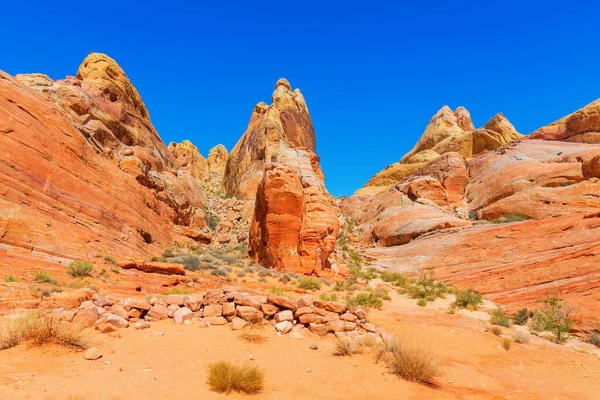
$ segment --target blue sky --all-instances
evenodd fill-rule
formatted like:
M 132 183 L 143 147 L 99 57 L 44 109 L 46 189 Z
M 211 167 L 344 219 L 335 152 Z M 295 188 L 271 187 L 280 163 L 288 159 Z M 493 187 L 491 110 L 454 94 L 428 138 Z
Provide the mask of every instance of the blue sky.
M 221 142 L 230 150 L 244 131 L 254 105 L 260 101 L 269 102 L 275 80 L 284 76 L 305 95 L 317 135 L 317 149 L 326 178 L 326 185 L 333 195 L 351 194 L 379 170 L 396 161 L 415 144 L 431 116 L 445 103 L 453 108 L 463 104 L 470 112 L 477 127 L 501 110 L 521 133 L 528 133 L 600 97 L 600 77 L 598 70 L 600 34 L 600 6 L 592 2 L 520 1 L 424 1 L 405 4 L 390 1 L 218 2 L 199 1 L 89 2 L 33 0 L 28 2 L 6 2 L 2 6 L 0 69 L 10 73 L 44 72 L 56 80 L 75 73 L 79 64 L 89 51 L 104 52 L 116 59 L 139 90 L 149 110 L 153 122 L 165 142 L 192 139 L 205 157 L 212 146 Z

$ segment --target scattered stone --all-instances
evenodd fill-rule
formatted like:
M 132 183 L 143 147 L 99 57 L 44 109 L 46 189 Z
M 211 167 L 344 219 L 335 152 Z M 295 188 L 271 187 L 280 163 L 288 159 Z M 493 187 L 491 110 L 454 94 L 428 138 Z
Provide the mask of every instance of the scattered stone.
M 227 317 L 232 316 L 233 316 L 236 314 L 235 303 L 231 302 L 226 302 L 228 303 L 223 303 L 222 310 L 222 314 Z
M 338 302 L 332 302 L 317 300 L 316 299 L 313 303 L 315 307 L 321 308 L 326 310 L 332 312 L 339 314 L 344 313 L 348 308 L 346 304 Z
M 211 325 L 205 320 L 200 320 L 198 323 L 198 327 L 201 328 L 207 328 Z
M 259 310 L 253 307 L 247 306 L 237 306 L 236 309 L 236 315 L 242 318 L 247 321 L 257 321 L 262 319 L 263 317 L 263 313 Z
M 291 310 L 285 310 L 278 313 L 276 313 L 274 317 L 276 322 L 288 321 L 292 322 L 294 320 L 294 316 Z
M 127 308 L 134 308 L 139 310 L 146 311 L 150 310 L 152 306 L 151 304 L 147 299 L 143 298 L 127 298 L 123 303 L 124 307 Z M 155 299 L 157 298 L 152 298 Z
M 346 321 L 353 322 L 357 321 L 358 317 L 354 314 L 347 312 L 340 316 L 340 319 Z
M 96 347 L 92 347 L 88 349 L 84 355 L 84 358 L 87 360 L 96 360 L 102 357 L 102 352 Z
M 293 311 L 296 311 L 298 307 L 292 301 L 285 297 L 276 295 L 274 294 L 269 294 L 267 297 L 267 301 L 270 303 L 283 308 L 289 309 Z
M 318 347 L 316 343 L 313 343 L 308 347 L 312 350 L 318 350 Z
M 157 319 L 157 320 L 166 319 L 168 318 L 168 310 L 166 306 L 162 305 L 154 305 L 148 312 L 147 316 Z
M 298 308 L 302 308 L 309 307 L 313 304 L 314 301 L 311 295 L 306 295 L 304 296 L 303 296 L 297 300 L 296 299 L 296 304 Z
M 173 305 L 184 306 L 185 302 L 184 297 L 185 299 L 185 296 L 180 294 L 173 294 L 171 295 L 167 295 L 166 302 L 167 300 L 167 305 Z
M 139 320 L 141 321 L 136 322 L 134 326 L 134 327 L 136 330 L 140 330 L 147 329 L 151 327 L 151 324 L 148 322 L 144 320 Z
M 124 318 L 117 315 L 112 314 L 108 314 L 107 316 L 106 314 L 106 320 L 105 324 L 115 326 L 113 327 L 120 328 L 126 328 L 129 326 L 129 322 Z
M 243 319 L 238 317 L 234 317 L 231 322 L 231 329 L 234 330 L 240 330 L 244 328 L 244 327 L 248 325 L 248 322 Z
M 96 322 L 99 316 L 98 312 L 95 306 L 91 307 L 83 308 L 80 307 L 76 312 L 73 318 L 73 323 L 78 324 L 84 328 L 92 327 Z
M 279 332 L 283 334 L 286 334 L 292 330 L 293 326 L 291 322 L 289 321 L 283 321 L 275 324 L 275 329 Z
M 261 311 L 266 315 L 268 316 L 272 316 L 273 315 L 279 311 L 279 308 L 271 304 L 261 304 L 260 307 Z
M 224 325 L 228 322 L 227 321 L 224 317 L 220 316 L 212 316 L 214 317 L 209 317 L 205 318 L 205 321 L 209 323 L 211 326 L 214 325 Z
M 202 305 L 203 301 L 203 296 L 195 294 L 191 295 L 188 295 L 184 296 L 184 306 L 195 312 L 199 310 Z
M 189 309 L 185 307 L 179 309 L 174 313 L 173 318 L 174 322 L 179 323 L 177 324 L 182 324 L 186 321 L 192 318 L 192 314 L 193 312 Z
M 131 321 L 132 319 L 136 319 L 140 318 L 142 313 L 139 309 L 133 308 L 131 309 L 130 309 L 127 315 L 128 319 Z
M 223 306 L 220 304 L 211 304 L 206 306 L 205 305 L 203 312 L 203 316 L 205 317 L 222 316 L 223 314 Z

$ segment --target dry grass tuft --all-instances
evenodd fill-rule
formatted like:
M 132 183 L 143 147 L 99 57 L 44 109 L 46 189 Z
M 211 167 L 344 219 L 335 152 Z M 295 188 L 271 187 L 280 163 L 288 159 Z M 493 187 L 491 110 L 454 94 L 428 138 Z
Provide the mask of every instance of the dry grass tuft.
M 241 366 L 225 361 L 221 361 L 210 365 L 208 373 L 208 384 L 215 391 L 223 393 L 228 393 L 235 391 L 250 394 L 254 394 L 259 392 L 263 389 L 264 383 L 264 372 L 257 367 L 252 365 Z
M 261 333 L 256 331 L 256 329 L 254 329 L 255 331 L 253 332 L 246 331 L 242 332 L 239 336 L 239 338 L 249 343 L 258 344 L 260 344 L 266 342 L 267 340 L 266 336 Z
M 35 346 L 39 346 L 47 344 L 57 344 L 68 347 L 82 349 L 87 348 L 87 342 L 83 335 L 79 326 L 60 320 L 46 311 L 31 311 L 23 316 L 15 318 L 0 334 L 0 350 L 13 347 L 23 342 L 29 342 Z
M 512 339 L 508 338 L 503 338 L 501 343 L 503 348 L 507 351 L 509 351 L 512 347 L 512 343 L 513 343 Z
M 441 375 L 441 371 L 438 360 L 431 352 L 431 351 L 417 342 L 402 341 L 395 338 L 384 343 L 377 355 L 377 360 L 384 360 L 391 372 L 409 381 L 414 382 L 431 384 L 435 378 Z
M 530 339 L 528 334 L 527 334 L 523 332 L 517 332 L 513 337 L 514 342 L 521 344 L 529 344 Z
M 494 326 L 490 328 L 490 330 L 494 335 L 499 336 L 502 334 L 502 329 L 498 326 Z
M 333 355 L 338 356 L 350 356 L 355 354 L 359 354 L 363 352 L 363 344 L 358 340 L 353 339 L 345 337 L 338 337 L 335 346 Z

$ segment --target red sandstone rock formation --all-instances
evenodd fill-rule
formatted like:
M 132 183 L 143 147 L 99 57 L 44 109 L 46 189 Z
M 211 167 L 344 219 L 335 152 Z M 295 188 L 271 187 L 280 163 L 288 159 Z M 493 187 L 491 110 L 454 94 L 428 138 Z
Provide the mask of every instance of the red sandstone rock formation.
M 172 157 L 151 124 L 148 113 L 138 93 L 115 62 L 104 55 L 90 54 L 80 67 L 77 77 L 55 82 L 42 75 L 21 75 L 16 79 L 0 72 L 0 199 L 0 266 L 87 258 L 99 252 L 132 257 L 159 253 L 174 240 L 173 224 L 199 228 L 204 226 L 202 207 L 207 198 L 197 181 L 184 171 L 175 171 Z

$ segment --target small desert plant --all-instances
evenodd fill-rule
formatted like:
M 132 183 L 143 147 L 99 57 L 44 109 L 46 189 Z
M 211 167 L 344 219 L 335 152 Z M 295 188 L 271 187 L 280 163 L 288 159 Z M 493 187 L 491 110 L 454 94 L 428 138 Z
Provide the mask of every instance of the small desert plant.
M 251 332 L 247 331 L 245 331 L 241 333 L 239 337 L 243 340 L 250 343 L 258 344 L 263 343 L 267 340 L 265 336 L 259 332 L 255 331 Z
M 409 381 L 423 383 L 430 383 L 441 374 L 438 361 L 430 351 L 417 342 L 410 342 L 393 339 L 385 344 L 383 349 L 379 353 L 378 358 L 384 359 L 388 366 L 391 372 Z
M 512 347 L 512 343 L 513 343 L 512 339 L 508 338 L 503 338 L 501 342 L 503 348 L 507 351 L 509 351 Z
M 325 293 L 321 293 L 320 298 L 321 300 L 326 301 L 337 301 L 337 294 L 335 293 L 328 293 L 330 294 Z
M 536 310 L 535 314 L 531 322 L 531 328 L 538 331 L 549 331 L 554 336 L 556 343 L 564 343 L 568 338 L 568 333 L 575 322 L 574 312 L 575 308 L 566 306 L 565 302 L 559 296 L 548 296 L 547 298 L 539 301 L 543 304 L 541 309 Z
M 377 289 L 373 290 L 374 295 L 375 295 L 383 300 L 391 300 L 391 298 L 388 293 L 388 291 L 382 288 L 375 288 Z
M 321 287 L 321 282 L 318 278 L 302 277 L 299 282 L 297 286 L 302 289 L 309 290 L 319 290 Z
M 600 335 L 596 332 L 592 332 L 588 337 L 587 342 L 599 348 L 600 348 Z
M 515 222 L 528 220 L 529 218 L 526 216 L 522 214 L 514 213 L 505 213 L 500 217 L 489 221 L 492 223 L 498 223 L 496 224 Z
M 270 291 L 270 293 L 280 296 L 282 296 L 284 295 L 284 291 L 281 289 L 274 287 L 272 287 Z
M 280 278 L 279 281 L 285 284 L 286 284 L 292 280 L 293 278 L 291 274 L 285 273 L 287 274 L 283 274 Z
M 36 271 L 34 276 L 34 280 L 37 282 L 44 283 L 49 283 L 53 281 L 52 275 L 46 272 L 42 271 Z
M 532 316 L 530 312 L 527 308 L 522 308 L 524 309 L 521 309 L 514 315 L 513 320 L 514 318 L 514 323 L 518 325 L 526 325 L 530 317 Z
M 93 270 L 93 264 L 90 262 L 78 261 L 74 261 L 69 264 L 67 269 L 67 273 L 74 277 L 84 277 L 89 275 Z
M 189 291 L 189 290 L 180 289 L 176 288 L 169 288 L 171 289 L 167 289 L 165 293 L 167 295 L 183 295 L 191 293 Z
M 350 356 L 355 354 L 359 354 L 363 352 L 363 346 L 361 342 L 357 340 L 347 337 L 338 337 L 335 346 L 333 354 L 337 356 Z
M 482 295 L 477 292 L 472 288 L 464 291 L 462 290 L 455 290 L 456 299 L 454 303 L 457 307 L 461 308 L 465 308 L 471 310 L 477 310 L 479 306 L 483 303 Z
M 384 282 L 388 282 L 391 283 L 396 286 L 402 286 L 407 282 L 407 278 L 403 277 L 401 274 L 397 273 L 396 273 L 385 272 L 381 273 L 380 277 Z
M 205 209 L 204 214 L 205 212 L 205 217 L 206 223 L 209 228 L 214 231 L 216 228 L 220 221 L 219 217 L 217 216 L 212 212 L 209 209 Z
M 246 276 L 246 274 L 243 270 L 239 270 L 237 271 L 236 272 L 236 276 L 241 278 Z
M 498 326 L 494 326 L 490 328 L 490 330 L 494 335 L 499 336 L 502 334 L 502 329 Z
M 109 263 L 114 265 L 115 266 L 119 265 L 118 264 L 116 260 L 113 256 L 109 255 L 105 255 L 104 258 L 105 261 Z
M 6 282 L 13 283 L 18 282 L 17 278 L 13 275 L 5 275 L 4 277 L 4 281 Z
M 366 293 L 361 293 L 354 297 L 349 297 L 347 300 L 347 304 L 349 307 L 354 306 L 360 306 L 377 308 L 381 308 L 383 305 L 381 298 L 376 295 L 372 292 Z
M 513 337 L 514 342 L 521 344 L 528 344 L 530 340 L 529 337 L 530 336 L 523 332 L 517 332 Z
M 417 305 L 423 307 L 427 305 L 428 301 L 425 299 L 422 298 L 417 301 Z
M 249 365 L 241 366 L 225 361 L 221 361 L 210 365 L 208 373 L 208 383 L 211 388 L 217 392 L 228 393 L 235 391 L 248 394 L 252 394 L 260 392 L 264 385 L 264 372 L 254 365 Z
M 23 342 L 29 342 L 35 346 L 39 346 L 52 343 L 74 348 L 82 349 L 87 347 L 86 341 L 79 326 L 60 320 L 48 312 L 42 311 L 30 311 L 23 316 L 18 317 L 11 321 L 5 330 L 0 333 L 0 350 L 13 347 Z
M 211 271 L 211 275 L 224 277 L 225 275 L 226 277 L 227 273 L 225 270 L 218 269 L 214 269 Z
M 509 328 L 510 327 L 512 326 L 512 322 L 510 318 L 505 312 L 505 311 L 501 305 L 497 305 L 496 309 L 491 312 L 491 314 L 490 323 L 493 325 L 497 325 Z

